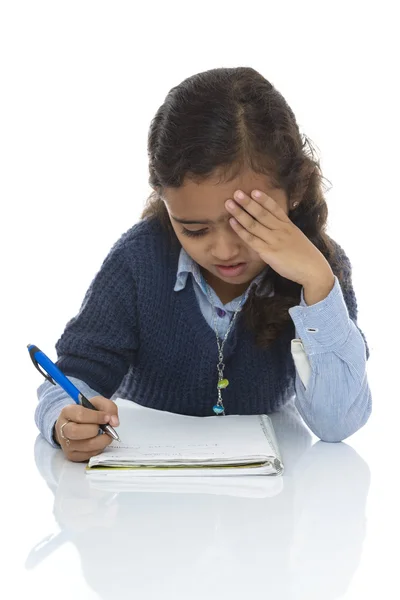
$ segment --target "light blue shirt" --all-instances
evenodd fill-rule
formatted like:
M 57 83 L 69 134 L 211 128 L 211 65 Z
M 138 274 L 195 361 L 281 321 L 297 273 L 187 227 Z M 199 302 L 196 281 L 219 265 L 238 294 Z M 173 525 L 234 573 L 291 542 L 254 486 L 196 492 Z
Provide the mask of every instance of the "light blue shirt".
M 302 287 L 299 305 L 288 309 L 294 323 L 296 338 L 292 340 L 292 354 L 296 370 L 295 388 L 296 392 L 295 404 L 301 416 L 313 432 L 324 431 L 324 441 L 330 442 L 341 441 L 368 421 L 371 410 L 371 394 L 366 374 L 366 348 L 361 333 L 349 316 L 338 278 L 335 276 L 334 286 L 326 298 L 311 306 L 306 305 Z M 218 335 L 223 339 L 235 310 L 246 299 L 252 284 L 257 284 L 256 294 L 272 296 L 274 292 L 272 288 L 261 289 L 259 284 L 265 270 L 256 277 L 241 296 L 224 305 L 211 287 L 212 306 L 207 295 L 206 285 L 198 264 L 181 248 L 174 291 L 178 293 L 186 286 L 191 275 L 196 296 L 202 313 L 208 324 L 214 329 L 213 318 L 213 306 L 215 306 Z M 55 446 L 52 436 L 52 429 L 63 407 L 71 403 L 71 399 L 61 388 L 46 381 L 38 388 L 38 400 L 46 405 L 46 411 L 40 411 L 41 418 L 36 418 L 37 426 L 49 443 Z M 100 394 L 78 378 L 69 378 L 87 398 Z
M 209 290 L 212 300 L 212 305 L 210 302 L 207 294 L 206 283 L 198 265 L 182 248 L 180 252 L 177 273 L 177 277 L 174 291 L 177 292 L 185 288 L 189 275 L 192 275 L 194 282 L 194 289 L 202 313 L 208 324 L 214 329 L 213 318 L 214 305 L 219 337 L 223 339 L 228 329 L 232 316 L 237 309 L 241 310 L 240 304 L 243 305 L 249 293 L 252 284 L 259 284 L 264 274 L 268 268 L 267 266 L 259 275 L 250 282 L 246 291 L 241 295 L 224 305 L 219 298 L 213 289 L 209 285 Z M 274 295 L 273 290 L 262 291 L 257 287 L 257 294 L 261 296 L 264 292 L 268 295 Z

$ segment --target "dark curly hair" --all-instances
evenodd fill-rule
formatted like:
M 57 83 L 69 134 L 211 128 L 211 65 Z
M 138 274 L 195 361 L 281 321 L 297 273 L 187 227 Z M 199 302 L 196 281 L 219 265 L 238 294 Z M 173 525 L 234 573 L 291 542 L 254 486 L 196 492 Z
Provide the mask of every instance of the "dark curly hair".
M 251 67 L 213 69 L 191 76 L 170 90 L 151 123 L 148 136 L 149 182 L 153 190 L 142 213 L 141 218 L 157 218 L 170 233 L 172 241 L 179 243 L 171 224 L 167 210 L 161 196 L 164 187 L 180 187 L 186 177 L 198 183 L 218 174 L 224 182 L 232 181 L 244 168 L 267 175 L 275 187 L 285 190 L 291 204 L 296 200 L 300 204 L 289 213 L 290 218 L 325 256 L 340 281 L 343 277 L 341 265 L 336 262 L 335 242 L 325 233 L 328 211 L 322 188 L 322 173 L 311 142 L 306 136 L 301 134 L 294 114 L 283 97 L 268 80 Z M 255 343 L 260 347 L 267 347 L 288 327 L 293 325 L 288 309 L 298 304 L 300 299 L 301 285 L 283 277 L 269 267 L 261 285 L 273 285 L 274 296 L 262 298 L 252 289 L 242 311 L 245 325 L 254 333 Z

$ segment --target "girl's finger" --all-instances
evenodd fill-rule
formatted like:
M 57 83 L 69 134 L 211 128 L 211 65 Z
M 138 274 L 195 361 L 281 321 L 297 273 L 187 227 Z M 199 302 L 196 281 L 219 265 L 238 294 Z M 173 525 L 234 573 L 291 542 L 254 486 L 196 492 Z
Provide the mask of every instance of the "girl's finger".
M 78 423 L 104 424 L 109 422 L 111 415 L 103 411 L 99 411 L 86 408 L 80 405 L 74 404 L 70 404 L 62 409 L 61 416 L 68 420 Z
M 86 452 L 68 451 L 65 453 L 68 459 L 73 462 L 86 462 L 93 456 L 95 456 L 101 452 L 101 450 L 97 451 L 96 451 L 89 453 Z
M 284 223 L 289 223 L 292 221 L 290 219 L 283 209 L 274 199 L 263 192 L 259 190 L 253 190 L 251 193 L 251 197 L 250 201 L 249 206 L 251 206 L 251 210 L 257 210 L 254 206 L 254 204 L 258 204 L 265 210 L 267 214 L 273 215 L 275 218 Z M 274 226 L 273 228 L 278 228 Z
M 84 439 L 71 441 L 69 447 L 69 452 L 84 452 L 88 453 L 95 452 L 100 452 L 112 442 L 112 438 L 107 434 L 97 435 L 97 436 L 90 439 Z
M 249 230 L 243 227 L 236 219 L 232 218 L 229 221 L 232 227 L 239 236 L 247 244 L 255 251 L 258 253 L 265 252 L 268 250 L 267 243 L 259 237 L 250 232 Z
M 233 208 L 231 204 L 226 204 L 229 211 L 240 225 L 248 231 L 253 236 L 257 237 L 266 242 L 272 242 L 272 231 L 263 225 L 252 216 L 245 211 L 244 209 L 237 205 Z M 233 226 L 235 223 L 230 220 Z
M 83 440 L 93 438 L 97 436 L 99 432 L 99 426 L 95 424 L 81 424 L 70 421 L 63 427 L 63 435 L 71 440 Z
M 241 225 L 252 235 L 259 238 L 268 244 L 272 244 L 274 239 L 274 231 L 279 230 L 286 225 L 273 214 L 264 208 L 241 191 L 242 197 L 240 200 L 240 205 L 232 200 L 228 200 L 225 205 L 227 209 L 237 221 Z M 275 202 L 272 198 L 266 197 L 266 199 L 271 201 L 280 211 L 282 210 Z M 248 235 L 248 240 L 244 238 L 250 245 L 251 239 Z M 239 199 L 236 192 L 234 198 Z
M 251 197 L 243 192 L 235 192 L 234 197 L 236 202 L 230 201 L 226 203 L 226 209 L 235 216 L 240 213 L 240 209 L 244 210 L 262 225 L 271 230 L 279 229 L 285 224 L 290 222 L 290 220 L 284 211 L 274 199 L 259 191 L 261 197 L 256 196 L 257 190 L 254 190 Z

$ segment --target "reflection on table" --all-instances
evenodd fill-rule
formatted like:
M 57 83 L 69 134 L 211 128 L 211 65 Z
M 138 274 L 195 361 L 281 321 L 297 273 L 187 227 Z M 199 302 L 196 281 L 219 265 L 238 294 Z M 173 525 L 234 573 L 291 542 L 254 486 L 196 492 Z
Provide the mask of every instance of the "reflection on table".
M 54 493 L 54 514 L 60 530 L 38 543 L 27 557 L 26 568 L 34 568 L 67 541 L 75 545 L 79 553 L 86 582 L 102 599 L 137 597 L 142 600 L 158 598 L 232 598 L 261 595 L 278 600 L 326 600 L 340 598 L 345 592 L 358 565 L 365 534 L 365 507 L 370 479 L 369 467 L 352 448 L 345 444 L 315 442 L 291 402 L 280 412 L 271 415 L 285 466 L 284 477 L 235 477 L 182 480 L 183 478 L 112 483 L 91 482 L 84 472 L 84 465 L 66 461 L 60 450 L 52 449 L 40 435 L 35 442 L 35 457 L 38 470 Z

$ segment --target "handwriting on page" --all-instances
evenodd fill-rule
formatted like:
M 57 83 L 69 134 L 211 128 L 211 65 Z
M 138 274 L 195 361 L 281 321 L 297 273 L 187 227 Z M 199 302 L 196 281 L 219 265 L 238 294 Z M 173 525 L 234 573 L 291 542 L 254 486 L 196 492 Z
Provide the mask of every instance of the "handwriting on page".
M 153 458 L 160 457 L 164 459 L 170 459 L 174 457 L 178 457 L 188 459 L 200 459 L 209 458 L 215 456 L 221 457 L 225 457 L 226 453 L 224 452 L 219 452 L 218 454 L 214 452 L 208 452 L 204 455 L 195 453 L 190 453 L 186 451 L 178 452 L 151 452 L 141 449 L 140 449 L 135 452 L 134 456 L 129 454 L 125 454 L 125 458 L 129 459 L 134 458 L 138 459 L 140 457 L 149 457 Z M 120 458 L 122 454 L 110 452 L 110 456 L 113 457 Z
M 217 443 L 188 444 L 160 444 L 156 445 L 154 444 L 143 446 L 144 445 L 125 444 L 121 442 L 117 442 L 113 441 L 109 448 L 127 448 L 135 450 L 139 450 L 143 448 L 150 449 L 206 449 L 215 448 L 220 445 Z
M 201 444 L 187 444 L 183 445 L 180 447 L 191 448 L 205 448 L 216 447 L 220 444 L 214 443 L 203 443 Z M 178 444 L 173 444 L 175 445 L 149 445 L 146 447 L 151 448 L 176 448 L 181 446 Z
M 110 456 L 130 457 L 132 459 L 141 457 L 154 458 L 180 458 L 182 457 L 194 459 L 203 459 L 215 457 L 217 455 L 222 457 L 226 455 L 226 452 L 219 448 L 220 444 L 216 443 L 162 444 L 151 444 L 147 445 L 133 444 L 117 442 L 113 442 L 104 452 Z

